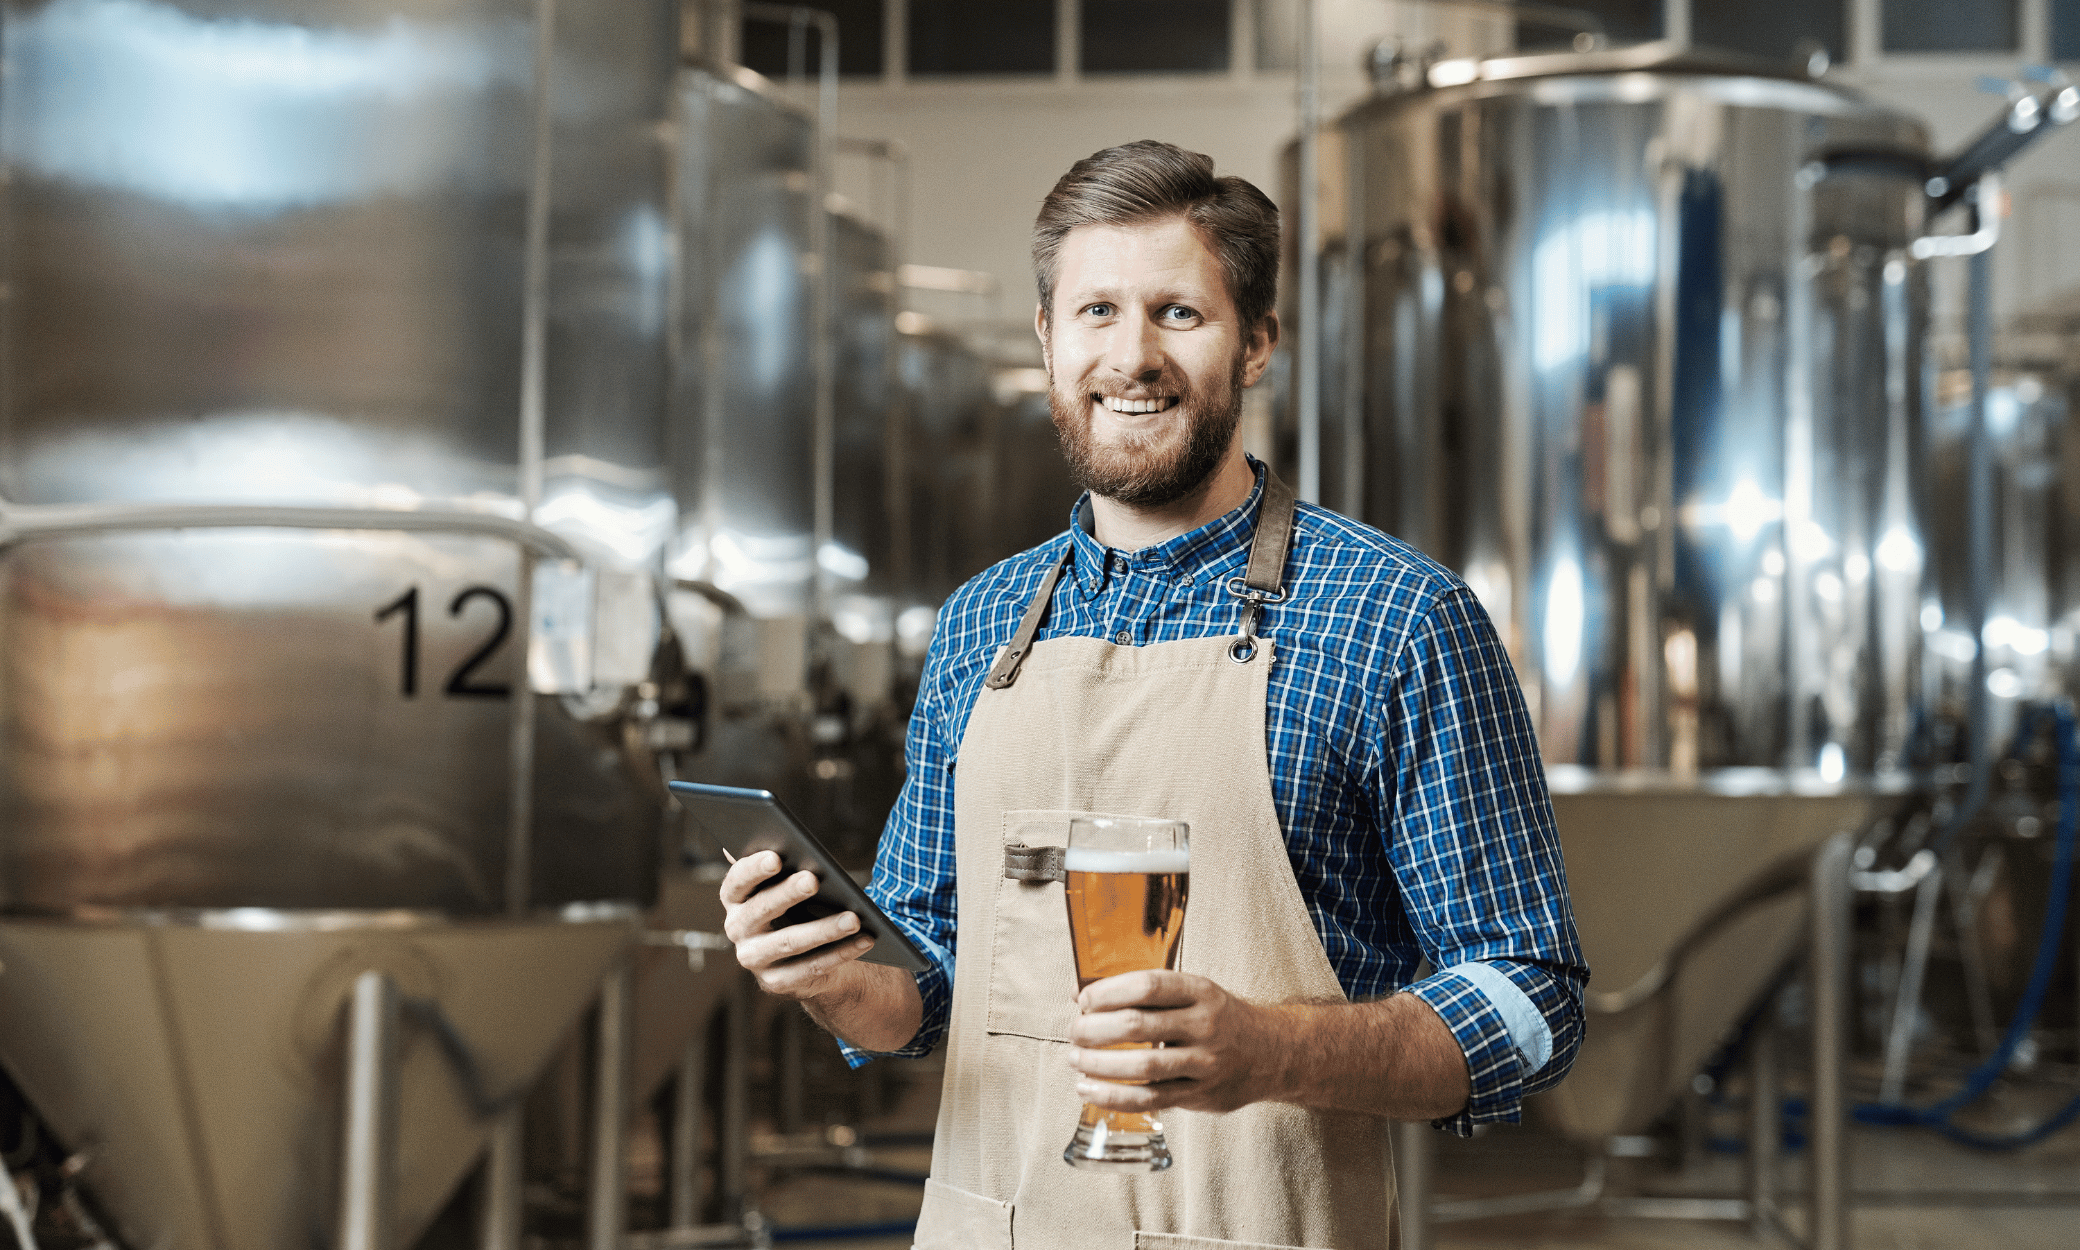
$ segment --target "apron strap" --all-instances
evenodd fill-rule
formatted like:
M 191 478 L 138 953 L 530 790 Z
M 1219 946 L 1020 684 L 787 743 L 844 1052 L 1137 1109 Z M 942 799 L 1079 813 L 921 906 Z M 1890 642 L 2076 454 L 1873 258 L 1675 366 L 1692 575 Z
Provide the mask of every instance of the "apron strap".
M 986 688 L 1005 689 L 1015 682 L 1024 657 L 1028 653 L 1064 569 L 1073 551 L 1073 545 L 1064 549 L 1063 554 L 1044 576 L 1033 598 L 1029 603 L 1009 644 L 999 653 L 985 681 Z
M 1264 605 L 1284 602 L 1283 570 L 1294 529 L 1296 501 L 1293 491 L 1267 466 L 1262 500 L 1245 576 L 1229 579 L 1226 590 L 1245 603 L 1240 631 L 1227 650 L 1229 658 L 1240 665 L 1250 662 L 1257 653 L 1256 631 Z
M 1263 605 L 1284 601 L 1283 570 L 1293 534 L 1296 505 L 1294 492 L 1267 465 L 1265 482 L 1245 576 L 1229 580 L 1227 591 L 1245 602 L 1242 630 L 1229 650 L 1230 659 L 1245 664 L 1256 655 L 1255 630 Z M 997 656 L 984 682 L 988 689 L 1003 689 L 1013 685 L 1041 624 L 1061 576 L 1074 550 L 1072 543 L 1046 573 L 1028 605 L 1010 642 Z

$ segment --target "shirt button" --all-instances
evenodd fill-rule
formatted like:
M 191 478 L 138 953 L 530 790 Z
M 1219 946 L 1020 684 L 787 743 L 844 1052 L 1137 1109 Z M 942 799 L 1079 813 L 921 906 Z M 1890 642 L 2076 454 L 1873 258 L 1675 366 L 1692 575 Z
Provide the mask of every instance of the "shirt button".
M 1115 636 L 1115 643 L 1122 646 L 1130 645 L 1132 641 L 1132 636 L 1130 631 L 1122 629 Z
M 1181 579 L 1184 586 L 1191 586 L 1195 584 L 1195 576 L 1188 573 Z

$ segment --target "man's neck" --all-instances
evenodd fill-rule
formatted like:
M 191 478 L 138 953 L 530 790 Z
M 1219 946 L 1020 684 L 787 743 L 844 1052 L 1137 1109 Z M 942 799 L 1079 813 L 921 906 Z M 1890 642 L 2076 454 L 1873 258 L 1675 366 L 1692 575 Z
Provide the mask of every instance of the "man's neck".
M 1255 485 L 1255 473 L 1237 445 L 1200 487 L 1184 497 L 1159 507 L 1141 508 L 1095 494 L 1090 498 L 1096 539 L 1107 547 L 1128 551 L 1141 550 L 1202 527 L 1245 503 Z

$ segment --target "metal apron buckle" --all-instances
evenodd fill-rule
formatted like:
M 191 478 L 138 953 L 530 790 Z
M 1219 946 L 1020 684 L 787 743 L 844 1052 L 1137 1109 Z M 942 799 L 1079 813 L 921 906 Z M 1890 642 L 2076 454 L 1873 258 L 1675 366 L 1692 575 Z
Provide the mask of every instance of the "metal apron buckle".
M 1244 578 L 1238 576 L 1229 578 L 1225 588 L 1229 594 L 1243 601 L 1244 607 L 1240 631 L 1227 649 L 1228 658 L 1238 664 L 1246 664 L 1253 660 L 1258 651 L 1257 631 L 1264 605 L 1284 602 L 1287 596 L 1283 586 L 1275 591 L 1266 591 L 1249 586 Z

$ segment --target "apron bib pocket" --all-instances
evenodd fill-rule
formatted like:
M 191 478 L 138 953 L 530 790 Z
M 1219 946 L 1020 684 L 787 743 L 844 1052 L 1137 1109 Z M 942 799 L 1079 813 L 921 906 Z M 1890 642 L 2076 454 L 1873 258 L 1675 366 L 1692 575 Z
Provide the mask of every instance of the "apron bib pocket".
M 994 1034 L 1008 1034 L 1066 1043 L 1077 990 L 1063 884 L 1058 881 L 998 879 L 996 883 L 996 907 L 985 1030 Z M 1066 846 L 1071 819 L 1091 813 L 1068 810 L 1015 810 L 1002 813 L 1002 841 L 1005 848 L 1020 845 L 1035 848 Z

